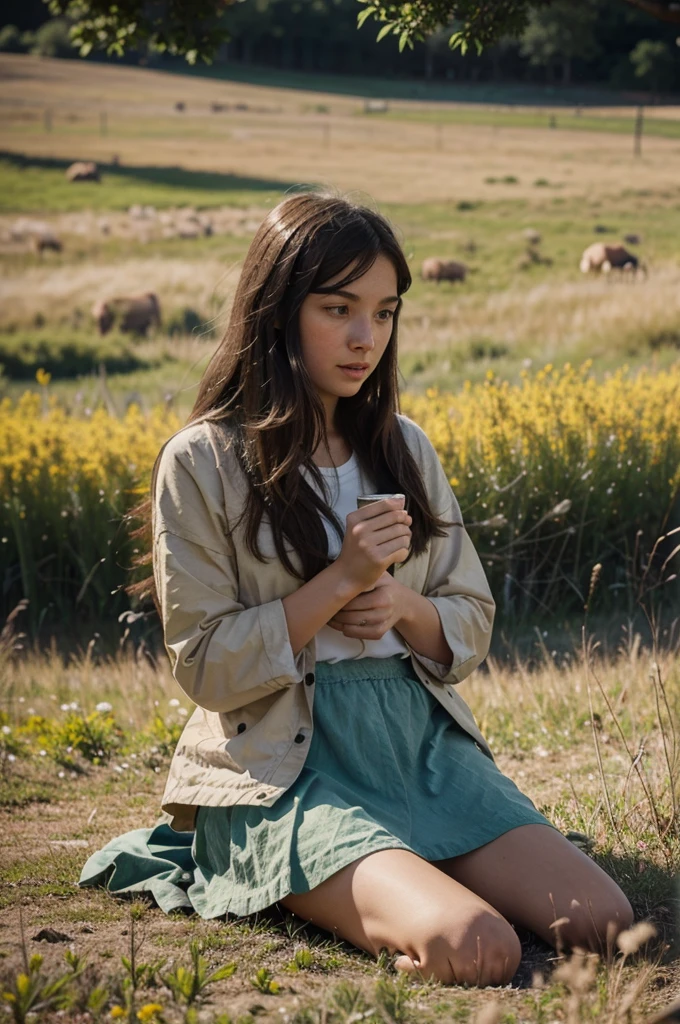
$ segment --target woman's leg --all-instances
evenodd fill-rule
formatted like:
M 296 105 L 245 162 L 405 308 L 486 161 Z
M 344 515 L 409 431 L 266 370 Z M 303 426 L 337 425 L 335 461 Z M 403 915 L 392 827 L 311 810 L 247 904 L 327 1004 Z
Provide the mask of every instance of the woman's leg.
M 418 855 L 402 849 L 387 849 L 363 856 L 306 893 L 290 895 L 279 901 L 292 912 L 377 956 L 383 947 L 403 955 L 396 960 L 396 968 L 410 972 L 417 970 L 427 979 L 431 977 L 448 984 L 489 985 L 507 984 L 516 972 L 521 956 L 521 947 L 513 928 L 493 907 Z
M 633 913 L 627 898 L 612 878 L 579 849 L 556 830 L 544 825 L 533 824 L 514 828 L 493 841 L 465 855 L 433 862 L 435 866 L 486 901 L 512 923 L 530 929 L 554 946 L 557 938 L 551 925 L 556 919 L 568 918 L 570 923 L 560 926 L 560 937 L 566 946 L 576 946 L 604 953 L 617 934 L 632 925 Z

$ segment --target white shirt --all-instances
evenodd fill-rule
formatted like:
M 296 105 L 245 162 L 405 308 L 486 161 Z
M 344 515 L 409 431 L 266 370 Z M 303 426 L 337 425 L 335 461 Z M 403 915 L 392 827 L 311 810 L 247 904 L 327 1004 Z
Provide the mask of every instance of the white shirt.
M 316 660 L 330 662 L 359 659 L 364 657 L 385 658 L 398 654 L 403 658 L 409 657 L 409 650 L 398 632 L 393 627 L 379 640 L 363 640 L 347 637 L 341 632 L 325 624 L 316 635 Z M 342 524 L 346 524 L 346 516 L 357 508 L 356 499 L 359 494 L 374 493 L 373 487 L 362 481 L 358 461 L 354 451 L 349 460 L 338 467 L 318 467 L 330 487 L 331 495 L 330 504 Z M 341 549 L 339 538 L 328 519 L 323 517 L 328 539 L 329 558 L 337 558 Z M 309 471 L 302 466 L 301 471 L 310 485 L 319 493 Z

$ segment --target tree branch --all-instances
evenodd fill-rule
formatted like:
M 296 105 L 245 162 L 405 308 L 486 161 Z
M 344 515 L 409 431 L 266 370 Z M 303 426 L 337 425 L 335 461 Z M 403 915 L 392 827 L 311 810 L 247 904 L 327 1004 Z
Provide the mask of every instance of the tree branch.
M 659 20 L 675 24 L 680 24 L 680 3 L 669 2 L 671 3 L 658 2 L 658 0 L 624 0 L 630 5 L 649 14 Z

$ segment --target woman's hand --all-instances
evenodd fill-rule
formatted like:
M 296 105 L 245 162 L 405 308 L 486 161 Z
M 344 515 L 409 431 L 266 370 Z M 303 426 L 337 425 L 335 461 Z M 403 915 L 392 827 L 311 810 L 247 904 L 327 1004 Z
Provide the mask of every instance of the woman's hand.
M 390 565 L 407 560 L 411 541 L 411 517 L 404 509 L 405 497 L 401 495 L 374 502 L 346 515 L 346 529 L 341 550 L 336 561 L 347 581 L 363 591 L 373 587 Z
M 364 640 L 379 640 L 392 628 L 396 626 L 406 616 L 406 587 L 385 571 L 382 576 L 377 580 L 373 589 L 359 594 L 338 611 L 327 624 L 333 628 L 343 633 L 346 637 Z M 365 620 L 365 626 L 360 625 Z

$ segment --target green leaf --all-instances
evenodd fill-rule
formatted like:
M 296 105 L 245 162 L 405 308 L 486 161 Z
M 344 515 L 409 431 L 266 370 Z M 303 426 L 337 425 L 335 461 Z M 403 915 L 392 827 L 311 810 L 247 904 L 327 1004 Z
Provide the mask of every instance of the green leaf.
M 228 964 L 227 964 L 213 972 L 209 977 L 205 979 L 205 984 L 207 984 L 225 979 L 233 975 L 237 968 L 237 964 L 233 962 Z
M 376 42 L 379 42 L 394 29 L 394 22 L 389 22 L 381 28 L 376 38 Z
M 357 28 L 361 28 L 364 23 L 370 15 L 374 14 L 376 9 L 372 6 L 368 6 L 357 15 Z
M 406 45 L 412 50 L 414 45 L 408 30 L 404 30 L 401 34 L 399 40 L 399 52 L 403 52 Z

